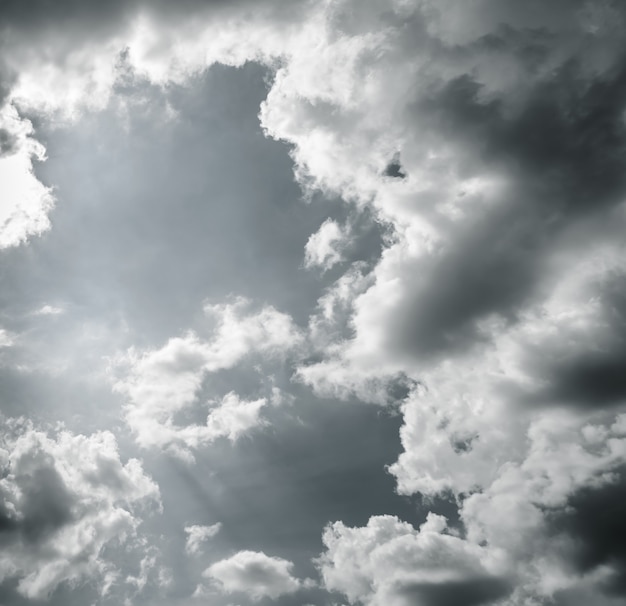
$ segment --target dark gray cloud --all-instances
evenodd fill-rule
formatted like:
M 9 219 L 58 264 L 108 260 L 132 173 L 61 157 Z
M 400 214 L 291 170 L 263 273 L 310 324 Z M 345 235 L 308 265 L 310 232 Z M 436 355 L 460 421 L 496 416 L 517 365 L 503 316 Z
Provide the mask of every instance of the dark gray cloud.
M 559 367 L 553 369 L 552 386 L 547 392 L 539 395 L 542 400 L 592 407 L 602 407 L 623 403 L 626 396 L 626 365 L 624 361 L 626 353 L 626 348 L 617 351 L 607 352 L 599 352 L 579 353 Z
M 626 470 L 622 468 L 615 473 L 613 481 L 599 488 L 589 487 L 578 491 L 569 498 L 566 508 L 548 514 L 549 531 L 555 535 L 568 539 L 565 556 L 576 568 L 580 573 L 590 573 L 602 566 L 609 567 L 609 574 L 597 583 L 600 590 L 610 596 L 626 598 L 626 547 L 623 540 L 626 530 L 626 524 L 623 513 L 623 506 L 626 496 Z
M 396 153 L 393 158 L 385 168 L 383 175 L 387 177 L 398 179 L 403 179 L 407 176 L 402 167 L 400 159 L 400 154 Z
M 120 28 L 125 28 L 133 18 L 142 13 L 150 13 L 161 19 L 183 20 L 190 12 L 206 18 L 217 18 L 256 6 L 258 10 L 271 12 L 275 18 L 292 16 L 298 11 L 299 3 L 267 2 L 259 5 L 248 0 L 237 0 L 230 2 L 223 0 L 184 0 L 175 7 L 163 0 L 155 2 L 113 0 L 105 5 L 96 1 L 64 0 L 53 3 L 42 0 L 32 0 L 28 2 L 20 2 L 16 0 L 7 0 L 1 6 L 2 28 L 6 34 L 21 35 L 64 34 L 73 37 L 73 42 L 91 40 L 118 32 Z
M 113 572 L 115 567 L 109 559 L 118 550 L 132 552 L 132 542 L 139 520 L 134 518 L 135 505 L 141 500 L 145 506 L 144 514 L 150 510 L 149 502 L 158 503 L 158 488 L 144 473 L 138 461 L 124 463 L 120 460 L 116 440 L 112 434 L 102 432 L 90 435 L 77 435 L 70 432 L 38 431 L 28 421 L 7 419 L 2 437 L 2 468 L 0 523 L 0 557 L 1 569 L 0 586 L 10 594 L 14 589 L 21 596 L 31 599 L 45 600 L 62 585 L 75 585 L 88 582 L 99 592 L 107 572 Z M 104 548 L 115 538 L 115 543 L 108 549 Z
M 512 184 L 497 208 L 486 214 L 468 218 L 467 227 L 443 253 L 415 265 L 414 291 L 409 290 L 407 304 L 396 319 L 390 342 L 400 344 L 407 354 L 422 356 L 459 351 L 485 340 L 478 321 L 494 313 L 514 322 L 521 309 L 534 299 L 539 288 L 552 278 L 547 260 L 558 247 L 567 231 L 581 222 L 622 202 L 626 189 L 623 167 L 626 159 L 626 125 L 623 118 L 623 109 L 626 102 L 626 73 L 621 66 L 590 81 L 583 74 L 575 61 L 540 82 L 532 91 L 520 110 L 513 114 L 498 101 L 480 99 L 481 85 L 468 74 L 449 81 L 419 105 L 420 117 L 426 112 L 429 128 L 436 127 L 442 135 L 463 142 L 469 151 L 465 169 L 469 174 L 482 165 L 508 174 Z
M 626 399 L 626 296 L 626 281 L 622 273 L 617 271 L 597 280 L 595 295 L 600 307 L 601 330 L 576 343 L 576 347 L 563 351 L 558 348 L 555 354 L 550 349 L 559 343 L 547 341 L 543 353 L 539 352 L 530 363 L 533 372 L 541 379 L 540 386 L 535 392 L 523 394 L 520 400 L 525 404 L 564 405 L 599 411 L 622 405 Z
M 15 74 L 11 72 L 0 58 L 0 108 L 2 108 L 10 94 L 12 88 L 15 83 Z M 8 128 L 0 126 L 0 157 L 11 154 L 17 149 L 18 143 L 18 136 Z
M 22 518 L 19 523 L 19 529 L 28 543 L 35 543 L 40 541 L 52 532 L 57 530 L 72 520 L 72 497 L 59 474 L 54 468 L 37 468 L 21 487 L 25 505 L 22 511 Z
M 12 0 L 8 0 L 2 4 L 2 22 L 5 29 L 13 28 L 26 30 L 52 28 L 69 29 L 78 24 L 84 27 L 88 23 L 99 23 L 115 20 L 120 18 L 131 3 L 115 0 L 106 6 L 96 2 L 82 2 L 74 0 L 65 0 L 51 4 L 43 0 L 35 0 L 25 3 Z
M 0 156 L 11 153 L 16 150 L 18 142 L 18 138 L 12 133 L 7 129 L 0 129 Z
M 56 469 L 52 458 L 44 453 L 33 453 L 29 466 L 33 468 L 31 473 L 22 473 L 14 480 L 20 485 L 20 509 L 16 511 L 7 507 L 13 495 L 5 494 L 0 515 L 0 539 L 1 543 L 24 542 L 36 549 L 38 545 L 53 533 L 72 521 L 72 510 L 75 499 Z M 3 470 L 5 476 L 13 470 L 9 467 Z
M 413 584 L 402 588 L 397 592 L 405 601 L 406 606 L 454 606 L 460 603 L 469 606 L 478 606 L 482 604 L 490 604 L 507 596 L 512 590 L 511 584 L 501 579 L 487 577 L 482 579 L 475 579 L 459 581 L 451 581 L 440 583 L 427 583 Z

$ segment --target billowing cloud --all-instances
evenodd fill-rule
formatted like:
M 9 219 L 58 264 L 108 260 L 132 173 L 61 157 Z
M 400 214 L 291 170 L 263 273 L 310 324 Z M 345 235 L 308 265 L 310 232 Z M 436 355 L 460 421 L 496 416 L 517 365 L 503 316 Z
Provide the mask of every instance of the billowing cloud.
M 2 509 L 0 513 L 0 580 L 16 579 L 18 592 L 31 599 L 43 599 L 62 583 L 75 584 L 88 581 L 97 583 L 104 594 L 120 573 L 114 560 L 104 554 L 105 547 L 116 545 L 123 547 L 136 533 L 138 527 L 149 506 L 161 507 L 158 487 L 144 472 L 138 459 L 121 462 L 115 437 L 109 432 L 99 432 L 88 436 L 76 434 L 63 430 L 50 433 L 35 429 L 32 424 L 22 420 L 10 420 L 5 423 L 0 450 L 3 470 L 0 486 Z
M 464 501 L 460 511 L 468 532 L 468 540 L 488 545 L 490 549 L 505 551 L 521 577 L 516 593 L 520 602 L 530 599 L 546 600 L 566 590 L 595 587 L 599 595 L 623 582 L 624 560 L 610 542 L 599 537 L 595 545 L 575 525 L 592 509 L 594 501 L 602 502 L 605 495 L 619 491 L 626 450 L 624 415 L 611 424 L 582 423 L 570 413 L 548 413 L 531 425 L 528 436 L 530 444 L 526 458 L 519 464 L 503 465 L 493 483 L 483 491 L 473 494 Z M 607 521 L 616 530 L 620 527 L 614 521 Z
M 16 246 L 32 235 L 40 234 L 50 227 L 48 215 L 54 204 L 54 199 L 51 189 L 39 182 L 33 172 L 33 161 L 41 161 L 45 159 L 45 148 L 31 136 L 33 132 L 31 123 L 20 116 L 14 106 L 0 98 L 0 249 Z
M 561 412 L 545 415 L 531 426 L 528 437 L 530 444 L 526 457 L 520 464 L 502 464 L 494 481 L 483 490 L 474 492 L 461 503 L 460 516 L 466 532 L 464 536 L 446 528 L 445 518 L 431 514 L 419 531 L 391 516 L 374 518 L 364 528 L 348 528 L 338 522 L 328 528 L 324 535 L 326 550 L 318 560 L 326 587 L 344 593 L 352 603 L 359 601 L 375 604 L 453 604 L 462 599 L 470 603 L 528 604 L 563 599 L 569 604 L 568 592 L 583 591 L 602 597 L 622 595 L 625 571 L 623 550 L 612 538 L 622 524 L 612 513 L 623 489 L 624 457 L 626 446 L 623 414 L 614 424 L 581 424 L 573 414 Z
M 375 207 L 394 229 L 365 289 L 353 292 L 348 305 L 350 334 L 341 334 L 327 347 L 325 359 L 300 366 L 299 376 L 323 395 L 356 396 L 381 403 L 380 381 L 404 372 L 412 388 L 403 405 L 402 454 L 391 470 L 402 493 L 452 494 L 461 500 L 473 492 L 461 509 L 466 527 L 475 528 L 470 505 L 494 490 L 513 469 L 527 469 L 527 486 L 539 484 L 548 471 L 533 467 L 536 434 L 558 408 L 581 433 L 550 433 L 551 448 L 542 455 L 562 470 L 551 478 L 563 491 L 556 501 L 506 488 L 507 502 L 522 509 L 536 501 L 565 519 L 568 499 L 605 488 L 588 486 L 583 463 L 575 481 L 564 468 L 575 459 L 570 450 L 586 452 L 583 427 L 597 422 L 618 428 L 617 414 L 624 406 L 623 320 L 624 132 L 623 42 L 616 34 L 625 16 L 616 3 L 571 3 L 544 8 L 487 2 L 464 5 L 443 2 L 413 9 L 408 2 L 397 8 L 396 21 L 372 2 L 368 19 L 352 20 L 346 3 L 334 6 L 324 31 L 330 53 L 304 56 L 304 52 L 283 68 L 260 114 L 269 133 L 292 143 L 302 182 Z M 469 542 L 502 549 L 525 570 L 511 600 L 542 599 L 577 588 L 603 593 L 603 582 L 568 572 L 569 558 L 542 543 L 529 547 L 547 528 L 542 509 L 532 507 L 526 512 L 509 510 L 510 529 L 498 528 L 495 510 L 481 520 L 494 533 Z M 597 429 L 599 451 L 611 453 L 592 461 L 611 470 L 624 464 L 621 446 L 614 448 L 618 436 Z M 524 554 L 492 538 L 524 535 Z M 620 556 L 609 546 L 602 562 L 619 561 Z M 308 72 L 326 85 L 311 92 Z M 433 597 L 416 590 L 409 599 L 427 601 Z M 394 179 L 388 168 L 396 163 L 403 177 Z
M 609 415 L 619 411 L 623 402 L 619 371 L 623 343 L 622 256 L 610 247 L 579 262 L 574 270 L 555 283 L 549 296 L 540 304 L 528 307 L 513 326 L 495 322 L 484 327 L 491 332 L 491 343 L 483 344 L 472 352 L 437 365 L 422 374 L 423 383 L 405 403 L 405 423 L 401 435 L 405 451 L 391 470 L 397 477 L 401 491 L 432 493 L 443 490 L 466 492 L 490 483 L 503 463 L 522 460 L 526 454 L 528 426 L 552 408 L 564 408 L 580 412 L 582 423 L 587 416 L 607 411 Z
M 269 556 L 262 552 L 246 551 L 241 551 L 230 557 L 213 564 L 205 571 L 204 576 L 216 582 L 222 591 L 227 593 L 238 592 L 246 593 L 254 600 L 258 600 L 264 597 L 275 598 L 298 591 L 302 587 L 311 585 L 310 580 L 302 581 L 292 575 L 293 562 L 274 556 Z
M 338 521 L 325 530 L 323 538 L 326 550 L 319 560 L 318 565 L 326 587 L 345 594 L 351 603 L 361 602 L 365 604 L 403 606 L 418 603 L 427 606 L 442 606 L 458 603 L 460 599 L 471 605 L 490 603 L 509 594 L 511 586 L 497 557 L 478 545 L 465 541 L 447 530 L 446 519 L 430 513 L 427 521 L 417 530 L 411 525 L 392 516 L 372 517 L 365 528 L 350 528 Z
M 231 391 L 218 400 L 208 400 L 206 424 L 176 422 L 176 417 L 197 403 L 198 393 L 206 376 L 217 371 L 231 368 L 245 357 L 255 354 L 278 359 L 300 343 L 301 336 L 290 317 L 268 306 L 257 313 L 244 313 L 249 302 L 239 299 L 233 303 L 207 306 L 204 311 L 215 320 L 215 330 L 209 340 L 203 340 L 193 333 L 171 339 L 160 349 L 140 353 L 132 350 L 117 363 L 129 369 L 113 388 L 128 397 L 126 408 L 126 419 L 141 446 L 169 446 L 172 451 L 187 458 L 191 456 L 189 450 L 211 442 L 220 437 L 225 437 L 233 441 L 250 429 L 263 423 L 260 412 L 270 401 L 266 398 L 245 401 Z
M 375 283 L 355 301 L 354 337 L 345 347 L 343 358 L 354 367 L 409 367 L 418 374 L 434 360 L 457 354 L 491 338 L 487 324 L 493 317 L 508 323 L 554 279 L 554 271 L 567 271 L 562 263 L 573 238 L 585 221 L 591 241 L 603 238 L 590 221 L 597 221 L 598 211 L 623 221 L 620 209 L 621 101 L 603 102 L 605 88 L 621 89 L 621 76 L 616 62 L 622 49 L 617 38 L 589 33 L 586 13 L 568 10 L 568 28 L 578 27 L 598 54 L 604 56 L 595 73 L 587 61 L 579 67 L 582 83 L 565 98 L 559 96 L 571 78 L 565 66 L 583 49 L 574 44 L 550 11 L 545 11 L 545 28 L 554 28 L 545 40 L 523 29 L 532 11 L 516 11 L 506 3 L 497 9 L 503 24 L 491 30 L 480 28 L 476 38 L 464 39 L 465 55 L 439 31 L 465 9 L 434 5 L 426 16 L 417 10 L 396 29 L 391 24 L 374 38 L 372 21 L 361 23 L 363 30 L 335 33 L 333 51 L 365 45 L 362 61 L 368 68 L 368 90 L 356 86 L 361 80 L 360 63 L 345 60 L 341 74 L 343 86 L 325 88 L 328 113 L 306 108 L 300 99 L 307 97 L 302 71 L 292 73 L 287 69 L 270 93 L 261 116 L 270 132 L 298 145 L 295 156 L 316 185 L 372 203 L 394 226 L 395 236 L 374 271 Z M 390 158 L 394 156 L 391 138 L 400 149 L 408 179 L 390 181 L 380 174 L 387 160 L 383 152 L 388 144 Z M 615 135 L 615 144 L 600 145 L 592 135 L 580 138 L 584 124 Z M 575 184 L 593 171 L 585 162 L 601 163 L 607 179 Z M 520 48 L 497 45 L 507 27 L 517 33 Z M 535 143 L 526 124 L 545 124 L 551 125 Z M 408 52 L 408 30 L 421 41 L 413 54 Z M 324 130 L 327 148 L 320 149 L 310 140 Z M 502 80 L 501 62 L 509 62 L 512 81 Z M 539 169 L 559 175 L 558 180 L 541 180 Z M 537 52 L 537 64 L 525 62 L 524 53 Z M 582 110 L 578 120 L 568 110 L 569 106 Z M 284 115 L 299 117 L 286 127 Z M 367 51 L 377 52 L 377 60 L 368 60 Z M 488 2 L 472 11 L 488 11 Z M 310 123 L 294 111 L 307 112 Z M 555 81 L 551 69 L 561 65 Z M 598 27 L 612 28 L 604 19 Z M 341 112 L 345 120 L 334 119 Z

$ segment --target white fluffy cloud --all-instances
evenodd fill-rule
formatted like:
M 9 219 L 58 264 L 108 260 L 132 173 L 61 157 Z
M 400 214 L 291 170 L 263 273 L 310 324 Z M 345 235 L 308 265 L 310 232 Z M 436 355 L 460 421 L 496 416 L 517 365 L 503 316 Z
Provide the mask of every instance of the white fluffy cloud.
M 312 585 L 310 580 L 301 581 L 292 575 L 293 563 L 282 558 L 269 556 L 262 552 L 246 551 L 241 551 L 228 558 L 211 565 L 203 575 L 216 582 L 222 591 L 227 593 L 238 592 L 247 593 L 252 599 L 257 600 L 266 597 L 275 599 L 282 595 L 293 593 L 297 591 L 302 587 Z
M 341 226 L 335 221 L 328 219 L 320 226 L 317 232 L 311 235 L 305 246 L 305 266 L 308 268 L 317 266 L 325 270 L 329 269 L 334 265 L 342 260 L 342 249 L 345 245 L 345 240 L 346 236 L 343 232 Z
M 421 374 L 424 382 L 404 404 L 404 425 L 400 434 L 405 451 L 391 468 L 403 493 L 421 492 L 432 494 L 445 490 L 461 493 L 489 485 L 505 463 L 522 461 L 527 454 L 527 432 L 530 425 L 541 420 L 548 407 L 568 408 L 584 422 L 588 415 L 608 405 L 610 418 L 612 408 L 619 410 L 624 391 L 619 362 L 626 344 L 622 321 L 624 310 L 620 301 L 623 278 L 621 274 L 622 255 L 610 247 L 583 259 L 554 285 L 549 296 L 540 304 L 528 307 L 513 327 L 496 321 L 484 327 L 491 340 L 468 353 L 432 366 Z
M 0 546 L 0 580 L 16 579 L 18 591 L 28 598 L 43 599 L 61 583 L 77 583 L 88 580 L 99 584 L 103 593 L 118 574 L 116 563 L 103 555 L 103 547 L 117 545 L 121 547 L 135 535 L 141 520 L 140 509 L 145 514 L 147 505 L 160 507 L 159 489 L 144 472 L 138 459 L 121 462 L 115 438 L 110 432 L 98 432 L 88 436 L 74 434 L 64 430 L 48 433 L 35 429 L 29 422 L 8 420 L 1 438 L 0 455 L 3 470 L 0 488 L 2 496 L 2 540 Z
M 247 301 L 240 299 L 231 304 L 207 306 L 204 311 L 217 322 L 214 332 L 210 340 L 202 340 L 195 333 L 171 339 L 160 349 L 139 353 L 132 350 L 117 363 L 124 367 L 123 377 L 113 387 L 127 397 L 126 419 L 142 447 L 158 446 L 167 447 L 188 459 L 191 455 L 189 449 L 209 443 L 220 437 L 225 437 L 233 441 L 249 430 L 264 423 L 260 415 L 262 409 L 274 397 L 245 400 L 232 392 L 217 400 L 207 402 L 206 424 L 178 423 L 174 417 L 197 403 L 197 394 L 207 374 L 232 367 L 245 357 L 254 354 L 262 354 L 269 359 L 278 359 L 301 342 L 301 336 L 290 317 L 267 306 L 257 313 L 246 313 Z
M 427 606 L 440 606 L 451 604 L 449 588 L 462 589 L 466 605 L 480 603 L 479 597 L 485 596 L 492 600 L 509 593 L 509 582 L 499 558 L 477 544 L 468 542 L 448 531 L 445 517 L 429 514 L 428 519 L 418 530 L 393 516 L 377 516 L 370 519 L 366 527 L 350 528 L 337 521 L 325 530 L 323 537 L 326 551 L 317 562 L 326 588 L 345 594 L 350 602 L 377 605 L 406 606 L 417 603 Z
M 352 603 L 409 605 L 416 602 L 434 606 L 457 603 L 458 595 L 463 594 L 467 604 L 495 603 L 508 605 L 542 604 L 561 596 L 583 591 L 603 601 L 597 588 L 621 582 L 623 562 L 614 547 L 604 545 L 607 556 L 596 556 L 597 562 L 582 569 L 575 562 L 580 553 L 593 552 L 595 541 L 608 542 L 606 538 L 571 534 L 564 522 L 581 510 L 580 497 L 605 489 L 621 494 L 626 450 L 626 417 L 622 414 L 612 423 L 584 423 L 574 414 L 559 411 L 545 414 L 531 425 L 527 438 L 530 445 L 521 463 L 503 462 L 490 485 L 466 498 L 459 512 L 467 534 L 463 536 L 446 528 L 445 518 L 431 514 L 419 531 L 391 516 L 373 517 L 364 528 L 348 528 L 339 522 L 328 527 L 324 534 L 325 551 L 318 561 L 326 588 L 344 593 Z M 611 498 L 592 502 L 593 516 L 611 515 Z M 578 524 L 591 524 L 591 520 L 581 517 Z
M 185 532 L 187 535 L 186 545 L 185 546 L 187 553 L 191 555 L 200 553 L 202 549 L 203 544 L 218 533 L 222 527 L 220 522 L 208 526 L 198 525 L 193 525 L 185 527 Z
M 45 159 L 45 148 L 32 137 L 33 131 L 31 122 L 21 117 L 13 105 L 7 102 L 2 107 L 3 99 L 0 97 L 0 249 L 18 245 L 33 235 L 40 234 L 50 227 L 48 215 L 54 204 L 54 200 L 51 190 L 39 182 L 33 173 L 33 161 L 41 161 Z
M 626 416 L 620 415 L 612 424 L 582 423 L 574 415 L 558 412 L 544 415 L 531 425 L 528 436 L 530 444 L 526 458 L 521 463 L 504 465 L 491 485 L 467 498 L 462 507 L 461 513 L 468 532 L 468 542 L 487 544 L 489 549 L 504 551 L 521 578 L 512 603 L 525 603 L 530 600 L 544 601 L 553 597 L 556 592 L 599 585 L 614 576 L 623 575 L 623 562 L 607 560 L 582 571 L 573 565 L 578 544 L 585 542 L 582 537 L 561 529 L 554 521 L 572 514 L 576 509 L 576 496 L 582 493 L 620 485 L 624 478 L 620 475 L 626 459 Z M 600 504 L 592 514 L 602 516 L 602 508 L 609 507 L 610 500 Z

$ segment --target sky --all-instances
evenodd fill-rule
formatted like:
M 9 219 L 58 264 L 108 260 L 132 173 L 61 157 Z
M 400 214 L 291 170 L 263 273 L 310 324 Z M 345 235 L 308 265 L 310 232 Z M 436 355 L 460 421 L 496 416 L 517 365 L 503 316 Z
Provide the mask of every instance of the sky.
M 626 203 L 626 5 L 618 0 L 188 0 L 172 3 L 161 0 L 4 0 L 0 8 L 0 605 L 109 606 L 620 606 L 626 603 Z

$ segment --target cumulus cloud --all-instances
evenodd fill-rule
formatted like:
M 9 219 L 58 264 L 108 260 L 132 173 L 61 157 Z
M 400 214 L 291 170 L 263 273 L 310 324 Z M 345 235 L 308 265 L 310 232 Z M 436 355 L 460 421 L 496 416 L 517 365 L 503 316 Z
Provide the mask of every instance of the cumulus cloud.
M 421 543 L 411 526 L 392 518 L 372 518 L 366 528 L 346 529 L 340 522 L 328 528 L 324 536 L 326 551 L 319 560 L 326 587 L 342 591 L 349 599 L 377 603 L 455 603 L 466 592 L 471 603 L 537 604 L 552 600 L 569 605 L 576 590 L 599 599 L 622 595 L 625 575 L 623 550 L 612 538 L 620 530 L 622 522 L 612 515 L 623 488 L 624 458 L 626 448 L 623 413 L 613 423 L 584 421 L 570 410 L 546 412 L 532 422 L 525 437 L 528 445 L 518 462 L 504 449 L 492 448 L 493 455 L 502 457 L 488 477 L 476 461 L 475 491 L 461 501 L 460 518 L 465 531 L 464 536 L 452 533 L 445 541 L 456 546 L 458 552 L 470 554 L 469 561 L 484 565 L 478 584 L 460 582 L 458 573 L 444 575 L 439 589 L 428 585 L 425 589 L 413 578 L 420 575 L 413 558 L 425 557 L 427 562 L 439 564 L 448 560 L 428 552 L 435 539 Z M 419 487 L 423 492 L 435 494 L 445 489 L 436 482 L 447 478 L 426 460 Z M 387 547 L 396 534 L 412 536 L 411 542 L 403 551 Z M 431 517 L 418 533 L 425 535 L 435 519 L 438 523 L 437 534 L 445 531 L 445 523 L 440 517 Z M 458 464 L 464 467 L 458 478 L 470 474 L 462 459 L 467 454 L 459 447 Z M 425 439 L 426 444 L 437 445 L 439 436 Z M 438 575 L 431 570 L 427 576 L 430 582 Z M 408 581 L 401 575 L 406 565 Z M 472 588 L 478 592 L 472 598 Z
M 612 423 L 583 423 L 569 412 L 545 414 L 531 425 L 528 436 L 531 445 L 522 463 L 503 465 L 494 481 L 483 491 L 473 494 L 464 501 L 461 513 L 467 528 L 469 541 L 487 544 L 490 549 L 503 550 L 521 576 L 514 603 L 551 599 L 561 592 L 578 587 L 597 590 L 599 597 L 623 586 L 624 559 L 601 531 L 595 541 L 577 528 L 577 524 L 592 523 L 594 515 L 600 515 L 598 505 L 620 490 L 626 450 L 623 414 Z M 609 518 L 606 523 L 618 531 L 619 523 Z
M 187 553 L 191 555 L 200 553 L 202 549 L 203 544 L 218 533 L 222 527 L 220 522 L 208 526 L 196 525 L 186 526 L 184 530 L 187 535 L 185 547 Z
M 232 391 L 218 400 L 208 400 L 206 423 L 202 425 L 192 423 L 178 424 L 175 417 L 195 405 L 203 380 L 207 374 L 230 368 L 247 356 L 260 353 L 269 358 L 279 358 L 300 343 L 302 337 L 290 317 L 268 306 L 257 313 L 245 313 L 248 302 L 241 298 L 233 303 L 207 306 L 204 311 L 217 323 L 212 337 L 205 341 L 193 333 L 171 339 L 160 349 L 140 353 L 132 349 L 116 363 L 124 369 L 123 377 L 113 387 L 128 398 L 126 409 L 126 421 L 134 432 L 138 443 L 143 447 L 158 446 L 169 446 L 173 452 L 188 458 L 192 455 L 189 450 L 211 442 L 220 437 L 225 437 L 233 441 L 249 430 L 264 423 L 260 415 L 261 409 L 268 404 L 268 399 L 244 400 Z
M 0 99 L 0 201 L 0 249 L 15 246 L 27 240 L 30 236 L 40 234 L 50 227 L 48 214 L 55 204 L 51 189 L 39 182 L 33 172 L 33 161 L 41 161 L 45 159 L 45 148 L 31 136 L 33 131 L 30 121 L 21 117 L 13 105 Z
M 418 529 L 392 516 L 374 516 L 364 528 L 349 528 L 339 521 L 331 525 L 324 532 L 323 539 L 326 550 L 317 562 L 326 588 L 345 594 L 351 603 L 361 602 L 365 604 L 403 606 L 417 603 L 426 606 L 441 606 L 458 603 L 460 594 L 465 603 L 474 605 L 492 602 L 509 594 L 511 589 L 509 580 L 505 575 L 498 557 L 476 544 L 470 543 L 447 531 L 446 519 L 430 513 L 425 523 Z
M 345 236 L 340 225 L 335 221 L 328 219 L 320 227 L 317 232 L 311 235 L 305 246 L 305 267 L 309 268 L 318 266 L 326 271 L 342 260 L 342 249 L 345 245 Z
M 459 356 L 422 374 L 425 386 L 420 386 L 405 403 L 404 415 L 405 423 L 400 433 L 405 451 L 391 468 L 403 492 L 423 492 L 431 494 L 445 489 L 461 493 L 489 485 L 504 463 L 522 461 L 527 453 L 527 433 L 529 425 L 537 421 L 553 407 L 581 413 L 581 423 L 591 414 L 616 414 L 623 403 L 620 368 L 624 338 L 623 331 L 622 258 L 612 247 L 579 262 L 573 271 L 554 285 L 551 293 L 540 305 L 529 306 L 513 327 L 494 323 L 492 341 L 470 355 Z
M 434 5 L 428 17 L 415 12 L 409 26 L 385 28 L 385 42 L 370 41 L 370 48 L 378 50 L 378 62 L 369 61 L 368 96 L 359 102 L 344 99 L 349 84 L 334 91 L 333 112 L 345 111 L 346 120 L 333 122 L 329 114 L 314 113 L 317 129 L 327 128 L 332 152 L 321 152 L 308 143 L 312 130 L 295 121 L 283 137 L 297 144 L 302 167 L 313 174 L 320 186 L 372 202 L 395 228 L 395 238 L 374 270 L 374 284 L 355 301 L 354 336 L 341 356 L 361 367 L 408 367 L 418 373 L 435 359 L 453 356 L 493 337 L 485 323 L 495 316 L 509 323 L 554 277 L 553 259 L 564 250 L 570 233 L 598 212 L 619 206 L 621 143 L 600 146 L 592 136 L 578 138 L 583 123 L 621 137 L 620 101 L 607 105 L 600 101 L 605 87 L 620 89 L 620 75 L 616 60 L 620 48 L 617 39 L 591 36 L 588 42 L 608 57 L 595 74 L 586 63 L 579 67 L 588 80 L 563 100 L 559 95 L 570 80 L 564 62 L 581 48 L 533 38 L 529 32 L 518 32 L 519 42 L 546 54 L 539 66 L 526 65 L 518 56 L 521 50 L 497 46 L 503 35 L 496 25 L 493 32 L 482 30 L 469 43 L 465 58 L 435 35 L 465 9 Z M 409 178 L 389 181 L 379 178 L 383 149 L 391 131 L 397 140 Z M 264 119 L 271 125 L 273 95 L 282 92 L 280 117 L 304 94 L 298 87 L 303 76 L 285 76 L 269 94 Z M 573 185 L 592 170 L 577 168 L 576 162 L 601 162 L 607 153 L 611 156 L 605 180 Z M 525 27 L 531 12 L 498 9 L 499 16 L 510 29 Z M 520 73 L 514 82 L 499 81 L 498 61 L 510 61 Z M 414 54 L 408 54 L 404 34 L 411 27 L 416 34 L 424 28 L 423 42 Z M 538 159 L 547 153 L 545 170 L 553 170 L 560 179 L 541 184 Z M 536 124 L 552 124 L 537 144 L 529 138 L 528 123 Z M 389 79 L 414 73 L 421 86 L 390 86 Z M 571 10 L 568 27 L 585 28 L 583 15 Z M 556 27 L 554 37 L 570 35 L 559 30 L 550 11 L 545 11 L 546 27 Z M 361 74 L 356 68 L 341 71 L 348 83 L 357 82 Z M 526 72 L 524 104 L 509 95 L 520 92 L 522 74 Z M 568 104 L 582 109 L 580 120 L 566 118 Z M 557 60 L 562 67 L 556 80 L 544 71 Z M 361 42 L 369 32 L 349 32 Z M 371 123 L 382 115 L 389 121 L 383 126 Z M 366 134 L 379 136 L 376 142 L 360 140 Z M 588 239 L 603 237 L 591 227 Z M 320 167 L 323 158 L 342 158 Z M 472 9 L 481 14 L 489 3 Z M 384 112 L 384 101 L 396 110 Z M 428 69 L 421 63 L 428 56 Z
M 534 434 L 558 408 L 580 428 L 595 419 L 612 426 L 624 404 L 623 324 L 624 130 L 624 43 L 617 34 L 625 14 L 617 3 L 572 3 L 550 6 L 487 2 L 400 4 L 384 14 L 381 3 L 368 3 L 367 17 L 354 20 L 349 1 L 329 7 L 321 32 L 328 53 L 301 51 L 282 67 L 260 115 L 268 134 L 293 143 L 300 182 L 375 208 L 394 228 L 364 290 L 354 291 L 347 303 L 349 334 L 336 332 L 323 360 L 301 365 L 297 375 L 323 395 L 356 396 L 381 403 L 380 381 L 404 372 L 412 389 L 403 406 L 402 455 L 390 468 L 402 493 L 452 494 L 469 504 L 490 492 L 511 469 L 528 468 L 529 484 L 540 483 L 547 471 L 532 467 Z M 577 585 L 602 595 L 602 583 L 567 573 L 568 558 L 542 544 L 528 555 L 503 547 L 538 576 L 520 579 L 512 600 L 543 599 Z M 559 461 L 551 481 L 565 491 L 554 506 L 566 519 L 567 500 L 580 491 L 595 492 L 582 477 L 573 483 L 566 470 L 570 448 L 586 451 L 581 432 L 567 436 L 555 431 L 548 460 Z M 530 508 L 527 535 L 523 512 L 510 513 L 511 527 L 499 536 L 523 535 L 526 549 L 545 528 L 542 511 Z M 611 463 L 600 457 L 595 462 L 610 468 L 623 464 L 622 447 L 612 450 L 617 437 L 600 430 L 597 448 L 611 452 Z M 511 503 L 523 508 L 536 497 L 508 490 Z M 495 511 L 483 521 L 496 532 Z M 319 313 L 313 327 L 330 326 Z M 311 82 L 325 82 L 313 92 Z M 468 508 L 464 523 L 472 527 Z M 541 573 L 542 563 L 554 557 Z
M 292 575 L 293 562 L 274 556 L 269 556 L 262 552 L 246 551 L 240 551 L 229 558 L 219 561 L 212 565 L 204 572 L 204 576 L 216 582 L 222 591 L 227 593 L 238 592 L 245 592 L 254 600 L 259 600 L 265 597 L 275 599 L 282 595 L 293 593 L 304 587 L 312 585 L 310 580 L 301 581 Z
M 148 505 L 161 507 L 158 487 L 144 472 L 138 459 L 121 462 L 115 437 L 109 432 L 98 432 L 88 436 L 62 430 L 50 433 L 35 429 L 28 421 L 8 420 L 2 435 L 0 453 L 3 471 L 0 487 L 2 495 L 2 509 L 0 513 L 0 580 L 16 579 L 18 592 L 31 599 L 43 599 L 62 583 L 76 584 L 88 580 L 99 584 L 103 593 L 118 574 L 116 563 L 103 554 L 105 547 L 122 546 L 134 536 L 141 521 L 141 508 L 145 512 Z
M 463 500 L 459 512 L 466 534 L 446 530 L 445 518 L 431 514 L 419 531 L 391 516 L 371 518 L 366 528 L 348 528 L 339 522 L 328 527 L 324 535 L 325 550 L 318 562 L 326 587 L 344 593 L 350 601 L 377 604 L 454 604 L 462 597 L 467 603 L 538 604 L 554 600 L 569 605 L 573 591 L 583 591 L 600 599 L 622 595 L 626 573 L 623 549 L 613 538 L 623 523 L 613 515 L 623 489 L 624 457 L 626 450 L 624 414 L 611 424 L 583 422 L 571 412 L 561 411 L 544 414 L 531 425 L 528 434 L 529 447 L 520 463 L 503 462 L 492 482 Z

